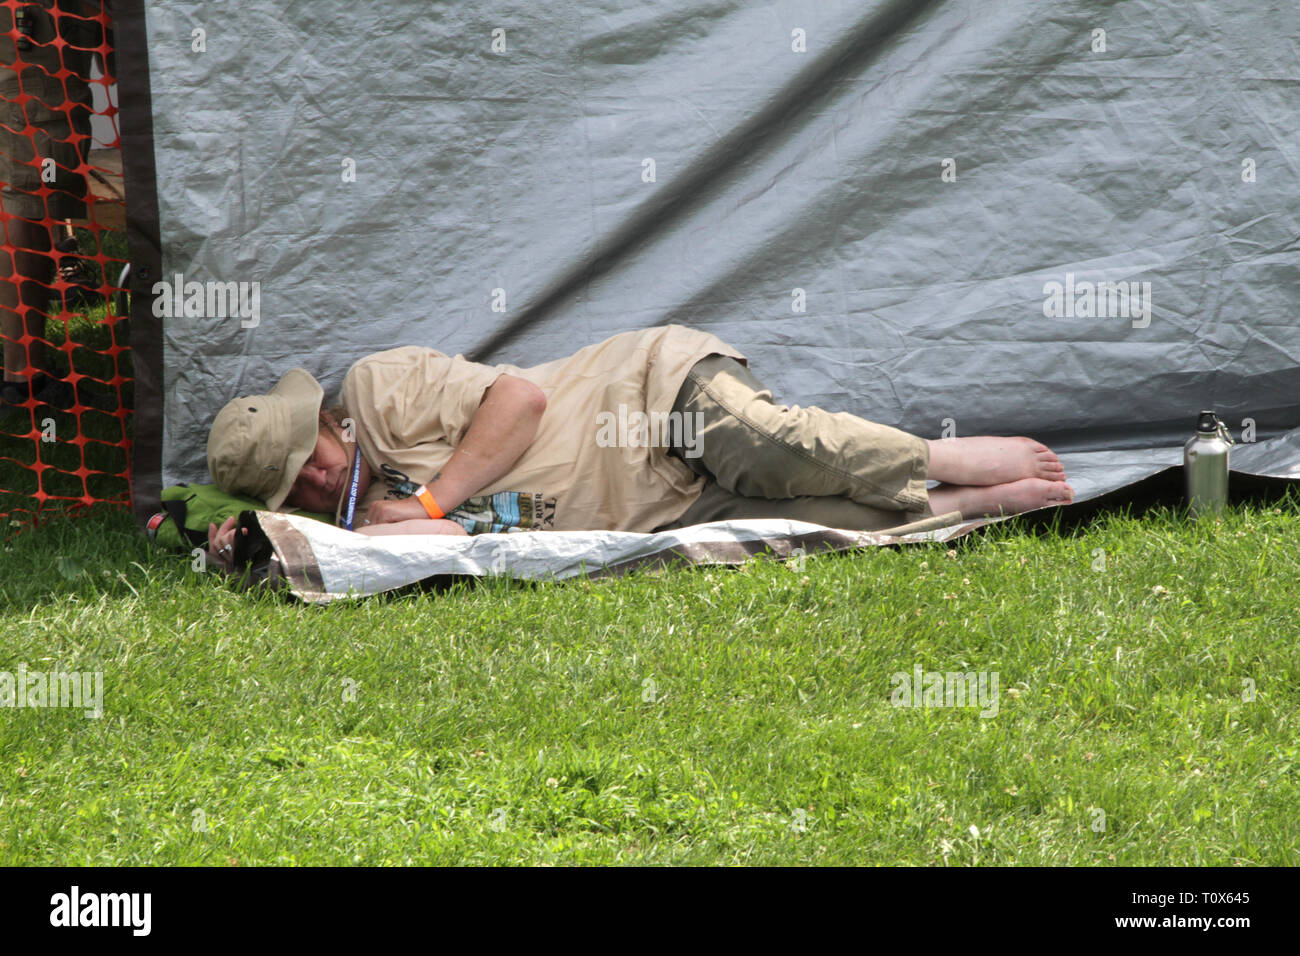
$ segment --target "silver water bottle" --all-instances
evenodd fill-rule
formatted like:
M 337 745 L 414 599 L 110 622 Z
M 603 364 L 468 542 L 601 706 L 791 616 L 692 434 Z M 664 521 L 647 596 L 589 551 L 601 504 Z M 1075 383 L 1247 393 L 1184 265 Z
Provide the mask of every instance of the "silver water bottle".
M 1184 449 L 1184 464 L 1188 503 L 1191 514 L 1218 513 L 1227 501 L 1229 466 L 1229 452 L 1233 441 L 1226 426 L 1213 411 L 1205 410 L 1199 414 L 1196 435 L 1187 442 Z

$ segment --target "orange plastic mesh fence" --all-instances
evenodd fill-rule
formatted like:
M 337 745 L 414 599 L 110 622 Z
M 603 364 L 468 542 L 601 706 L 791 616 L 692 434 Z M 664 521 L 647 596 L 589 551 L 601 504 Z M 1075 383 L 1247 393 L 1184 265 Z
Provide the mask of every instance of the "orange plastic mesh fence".
M 111 52 L 111 24 L 104 0 L 0 0 L 0 221 L 4 242 L 0 263 L 0 335 L 3 339 L 5 380 L 0 415 L 0 519 L 19 527 L 43 511 L 81 508 L 99 502 L 130 505 L 130 360 L 126 315 L 118 313 L 123 269 L 127 261 L 117 108 L 112 102 L 115 66 Z M 99 143 L 91 138 L 91 113 L 98 114 Z

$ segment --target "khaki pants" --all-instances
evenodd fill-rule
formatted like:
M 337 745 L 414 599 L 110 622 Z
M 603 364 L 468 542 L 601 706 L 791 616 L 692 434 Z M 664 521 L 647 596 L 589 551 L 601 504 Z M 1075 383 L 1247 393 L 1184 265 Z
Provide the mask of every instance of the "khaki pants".
M 682 415 L 699 415 L 695 448 L 699 457 L 688 457 L 680 446 L 669 450 L 707 480 L 703 493 L 681 518 L 660 530 L 726 519 L 778 517 L 806 521 L 834 528 L 877 531 L 895 527 L 931 516 L 925 481 L 929 460 L 928 445 L 916 436 L 844 413 L 774 404 L 771 394 L 742 363 L 716 354 L 693 365 L 672 409 Z

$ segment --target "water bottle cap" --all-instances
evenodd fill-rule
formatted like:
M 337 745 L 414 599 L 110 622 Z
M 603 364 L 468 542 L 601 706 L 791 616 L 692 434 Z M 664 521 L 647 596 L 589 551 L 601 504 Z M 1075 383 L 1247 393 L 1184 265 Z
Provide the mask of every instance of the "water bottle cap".
M 1219 422 L 1216 414 L 1211 410 L 1202 410 L 1198 418 L 1197 429 L 1198 432 L 1214 434 L 1217 431 Z

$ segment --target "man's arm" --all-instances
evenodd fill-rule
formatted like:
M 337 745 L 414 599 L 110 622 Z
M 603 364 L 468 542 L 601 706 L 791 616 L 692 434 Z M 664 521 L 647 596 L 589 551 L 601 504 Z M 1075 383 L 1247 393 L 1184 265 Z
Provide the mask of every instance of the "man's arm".
M 459 536 L 467 535 L 467 531 L 457 522 L 443 519 L 432 520 L 427 518 L 420 519 L 400 520 L 391 523 L 375 524 L 360 527 L 355 530 L 362 534 L 372 536 L 411 535 L 428 535 L 433 534 Z
M 470 497 L 484 490 L 509 472 L 534 440 L 546 403 L 545 392 L 528 380 L 502 374 L 488 389 L 463 438 L 442 470 L 426 487 L 444 513 L 451 511 Z M 373 525 L 428 517 L 418 499 L 409 498 L 397 501 L 378 501 L 369 508 L 368 517 Z

